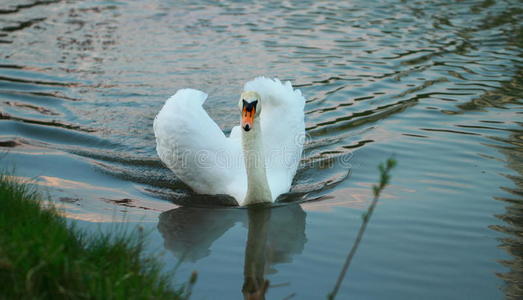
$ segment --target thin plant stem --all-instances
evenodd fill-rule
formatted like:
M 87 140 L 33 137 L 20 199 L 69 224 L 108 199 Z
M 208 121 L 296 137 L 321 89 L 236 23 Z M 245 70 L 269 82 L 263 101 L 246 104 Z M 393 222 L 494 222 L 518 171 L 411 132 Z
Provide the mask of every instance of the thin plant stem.
M 334 300 L 336 295 L 347 272 L 349 268 L 351 262 L 360 244 L 367 226 L 378 201 L 380 195 L 383 190 L 388 183 L 390 178 L 389 171 L 396 165 L 396 161 L 392 158 L 389 158 L 384 166 L 384 164 L 379 164 L 380 176 L 380 180 L 379 185 L 373 185 L 373 191 L 374 197 L 366 213 L 363 214 L 363 220 L 354 243 L 345 261 L 336 283 L 332 291 L 328 294 L 327 298 L 330 300 Z

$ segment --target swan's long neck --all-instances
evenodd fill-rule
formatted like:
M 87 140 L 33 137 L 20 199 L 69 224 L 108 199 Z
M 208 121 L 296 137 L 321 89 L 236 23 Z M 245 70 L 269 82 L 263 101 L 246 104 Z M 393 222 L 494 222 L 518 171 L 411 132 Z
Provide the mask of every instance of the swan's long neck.
M 272 195 L 267 180 L 264 154 L 261 128 L 259 118 L 256 118 L 253 123 L 253 128 L 249 131 L 242 130 L 242 144 L 244 155 L 244 160 L 247 174 L 248 188 L 244 204 L 246 205 L 265 202 L 272 202 Z

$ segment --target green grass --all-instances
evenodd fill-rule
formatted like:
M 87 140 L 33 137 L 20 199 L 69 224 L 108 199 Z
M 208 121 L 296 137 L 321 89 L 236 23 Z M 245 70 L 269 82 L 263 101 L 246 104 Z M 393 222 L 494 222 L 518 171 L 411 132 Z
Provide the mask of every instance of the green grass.
M 12 182 L 4 175 L 0 175 L 0 299 L 79 299 L 83 298 L 112 299 L 187 299 L 197 276 L 193 276 L 188 284 L 175 290 L 169 284 L 171 278 L 161 273 L 158 263 L 153 259 L 143 257 L 142 249 L 143 239 L 138 236 L 136 230 L 133 234 L 89 236 L 67 225 L 65 219 L 52 208 L 43 208 L 38 194 L 29 185 Z

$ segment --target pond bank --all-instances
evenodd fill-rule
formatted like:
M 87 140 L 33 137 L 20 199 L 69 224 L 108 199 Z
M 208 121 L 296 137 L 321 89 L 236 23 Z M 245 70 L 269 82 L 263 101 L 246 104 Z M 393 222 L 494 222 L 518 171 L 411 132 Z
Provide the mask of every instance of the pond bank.
M 21 298 L 50 298 L 54 299 L 69 298 L 128 299 L 187 299 L 195 279 L 195 274 L 188 285 L 173 289 L 170 285 L 170 278 L 160 272 L 160 268 L 154 259 L 142 255 L 142 239 L 134 235 L 138 233 L 117 235 L 101 234 L 87 237 L 84 233 L 66 224 L 65 219 L 53 208 L 44 208 L 39 194 L 29 186 L 11 181 L 6 175 L 0 175 L 0 227 L 5 229 L 0 232 L 0 280 L 3 284 L 0 293 L 0 298 L 12 299 Z

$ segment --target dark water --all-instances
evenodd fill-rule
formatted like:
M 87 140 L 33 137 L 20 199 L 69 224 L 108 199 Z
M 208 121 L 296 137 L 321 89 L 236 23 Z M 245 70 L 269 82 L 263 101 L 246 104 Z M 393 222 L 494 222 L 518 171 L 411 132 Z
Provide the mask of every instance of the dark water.
M 175 284 L 185 281 L 194 269 L 200 274 L 192 299 L 239 299 L 243 292 L 269 280 L 267 299 L 322 299 L 331 291 L 372 197 L 371 187 L 378 179 L 377 165 L 393 154 L 398 162 L 390 186 L 385 190 L 337 298 L 341 299 L 519 299 L 523 296 L 523 7 L 520 1 L 244 1 L 24 1 L 4 1 L 0 6 L 0 146 L 7 154 L 1 165 L 16 166 L 15 176 L 34 181 L 81 226 L 90 230 L 109 230 L 115 221 L 139 224 L 151 232 L 148 251 L 160 255 L 167 272 L 176 268 Z M 268 210 L 250 211 L 245 209 L 179 207 L 171 202 L 191 192 L 156 158 L 152 121 L 165 99 L 181 87 L 194 87 L 210 93 L 206 108 L 225 132 L 238 122 L 235 104 L 244 82 L 262 74 L 292 81 L 306 96 L 307 145 L 297 178 L 290 204 Z

